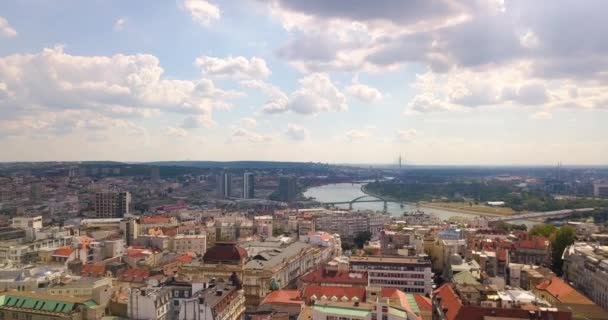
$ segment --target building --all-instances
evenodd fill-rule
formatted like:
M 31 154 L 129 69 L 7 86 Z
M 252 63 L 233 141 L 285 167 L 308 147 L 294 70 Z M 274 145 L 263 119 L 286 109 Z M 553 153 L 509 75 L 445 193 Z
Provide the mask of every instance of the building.
M 284 176 L 279 178 L 278 200 L 281 201 L 291 203 L 296 199 L 298 191 L 297 188 L 297 179 L 294 177 L 288 176 Z
M 276 290 L 269 294 L 262 302 L 256 313 L 259 312 L 276 312 L 288 315 L 289 319 L 295 319 L 300 313 L 304 302 L 300 290 Z
M 99 192 L 95 194 L 94 204 L 94 208 L 96 217 L 101 218 L 120 218 L 124 217 L 130 213 L 131 194 L 128 192 Z
M 350 258 L 350 267 L 352 271 L 359 272 L 367 272 L 370 286 L 389 288 L 397 288 L 407 293 L 417 293 L 430 294 L 432 290 L 432 280 L 431 261 L 426 257 L 408 257 L 386 256 L 372 256 L 366 257 L 354 256 Z
M 573 319 L 591 319 L 595 320 L 608 319 L 608 312 L 604 310 L 582 294 L 577 291 L 561 279 L 553 275 L 550 279 L 547 279 L 533 288 L 533 291 L 536 295 L 552 304 L 561 310 L 567 310 L 571 311 L 573 315 Z
M 606 183 L 596 183 L 593 185 L 594 189 L 594 197 L 608 197 L 608 184 Z
M 155 183 L 160 181 L 160 168 L 158 167 L 152 167 L 150 170 L 150 178 L 152 182 L 156 182 Z
M 179 254 L 189 253 L 190 252 L 195 253 L 200 256 L 204 255 L 207 249 L 206 235 L 202 234 L 197 235 L 177 235 L 172 238 L 172 247 L 173 251 Z
M 373 238 L 378 238 L 385 225 L 391 221 L 391 217 L 383 214 L 369 211 L 327 211 L 317 214 L 313 218 L 314 231 L 323 231 L 334 234 L 339 234 L 342 240 L 346 242 L 352 242 L 358 233 L 370 232 Z M 299 235 L 307 234 L 300 230 Z
M 203 290 L 197 291 L 193 288 L 191 293 L 184 291 L 185 295 L 180 295 L 179 290 L 173 290 L 172 300 L 174 313 L 167 319 L 186 320 L 240 320 L 245 309 L 245 298 L 242 290 L 239 285 L 234 283 L 222 284 L 211 283 Z
M 104 309 L 92 300 L 85 298 L 51 295 L 39 293 L 14 291 L 0 293 L 0 315 L 3 319 L 48 320 L 93 320 L 100 319 L 104 313 Z
M 608 246 L 598 246 L 585 243 L 575 243 L 564 250 L 563 276 L 566 281 L 582 292 L 594 302 L 603 308 L 608 309 Z
M 167 320 L 172 319 L 168 316 L 169 310 L 170 295 L 171 291 L 165 288 L 147 287 L 137 289 L 135 288 L 130 291 L 127 307 L 127 316 L 129 319 L 142 320 Z
M 253 173 L 245 172 L 243 176 L 243 198 L 246 199 L 254 199 L 255 197 L 255 176 Z
M 232 177 L 230 173 L 224 172 L 218 176 L 218 196 L 225 199 L 231 197 L 232 191 Z
M 21 229 L 41 229 L 43 226 L 42 220 L 42 216 L 33 216 L 31 217 L 13 217 L 12 220 L 11 227 Z
M 511 251 L 511 257 L 512 262 L 516 263 L 536 265 L 550 266 L 551 260 L 551 251 L 549 239 L 539 235 L 530 235 L 522 232 L 514 242 L 514 250 Z
M 547 320 L 572 320 L 572 315 L 570 311 L 559 310 L 546 301 L 538 297 L 529 291 L 517 290 L 498 291 L 492 286 L 477 284 L 457 284 L 447 283 L 436 290 L 433 296 L 432 315 L 432 320 L 520 320 L 524 319 Z

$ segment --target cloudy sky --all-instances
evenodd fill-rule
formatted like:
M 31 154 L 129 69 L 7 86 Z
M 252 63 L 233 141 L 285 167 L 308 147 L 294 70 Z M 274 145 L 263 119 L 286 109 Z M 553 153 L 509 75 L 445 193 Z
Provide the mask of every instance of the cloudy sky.
M 608 23 L 606 1 L 392 0 L 272 0 L 210 1 L 198 0 L 159 1 L 139 0 L 24 0 L 0 2 L 0 161 L 29 160 L 273 160 L 372 163 L 396 163 L 399 153 L 411 164 L 585 164 L 606 164 L 608 160 Z

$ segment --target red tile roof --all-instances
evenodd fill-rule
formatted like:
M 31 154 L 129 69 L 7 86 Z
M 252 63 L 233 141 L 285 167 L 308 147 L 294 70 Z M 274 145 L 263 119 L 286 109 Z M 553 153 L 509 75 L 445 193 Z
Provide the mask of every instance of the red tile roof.
M 66 246 L 64 247 L 59 248 L 55 250 L 54 249 L 53 256 L 65 257 L 68 257 L 73 253 L 74 249 L 70 246 Z
M 516 241 L 515 246 L 517 248 L 529 249 L 546 250 L 550 247 L 550 241 L 546 238 L 544 236 L 536 235 L 521 234 L 519 239 Z
M 561 279 L 555 276 L 551 276 L 553 277 L 544 281 L 535 287 L 539 290 L 544 291 L 551 295 L 559 301 L 563 303 L 576 304 L 587 304 L 591 305 L 594 304 L 591 300 L 587 298 Z
M 416 303 L 421 311 L 426 311 L 431 312 L 432 310 L 432 300 L 429 298 L 423 295 L 419 294 L 413 294 L 414 298 L 416 302 Z
M 364 301 L 365 297 L 365 288 L 361 287 L 328 286 L 312 285 L 307 285 L 302 294 L 303 298 L 308 302 L 310 302 L 313 295 L 315 295 L 319 300 L 322 296 L 326 296 L 329 300 L 334 296 L 340 299 L 345 296 L 350 300 L 354 297 L 358 297 L 359 301 Z
M 396 303 L 398 306 L 412 313 L 414 313 L 407 299 L 407 294 L 404 292 L 396 288 L 382 288 L 380 293 L 380 297 L 390 299 L 391 303 L 390 302 L 391 306 L 395 306 Z
M 276 290 L 271 293 L 262 301 L 261 305 L 268 304 L 273 304 L 277 303 L 282 304 L 303 304 L 304 302 L 301 296 L 301 290 Z
M 169 223 L 171 222 L 171 218 L 162 216 L 147 216 L 142 218 L 142 224 L 154 224 Z
M 247 251 L 233 243 L 218 243 L 213 247 L 208 249 L 202 258 L 205 263 L 215 263 L 219 262 L 226 263 L 239 263 L 248 256 Z
M 106 267 L 104 264 L 86 264 L 88 265 L 84 265 L 81 271 L 82 276 L 95 277 L 101 277 L 105 275 Z
M 136 282 L 140 283 L 144 282 L 146 278 L 150 277 L 150 271 L 146 269 L 128 269 L 123 273 L 119 276 L 119 280 L 125 282 Z
M 368 278 L 367 273 L 362 273 L 328 270 L 323 267 L 320 267 L 315 270 L 301 277 L 300 280 L 304 283 L 324 283 L 339 284 L 358 285 L 367 286 L 368 282 Z

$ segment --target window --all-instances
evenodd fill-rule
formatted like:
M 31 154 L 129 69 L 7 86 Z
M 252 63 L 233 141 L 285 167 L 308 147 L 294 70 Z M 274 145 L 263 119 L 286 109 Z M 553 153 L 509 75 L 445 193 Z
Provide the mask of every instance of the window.
M 388 320 L 388 316 L 386 315 L 382 315 L 382 320 Z
M 387 313 L 388 311 L 388 307 L 386 306 L 382 306 L 382 313 Z M 385 320 L 384 318 L 383 320 Z

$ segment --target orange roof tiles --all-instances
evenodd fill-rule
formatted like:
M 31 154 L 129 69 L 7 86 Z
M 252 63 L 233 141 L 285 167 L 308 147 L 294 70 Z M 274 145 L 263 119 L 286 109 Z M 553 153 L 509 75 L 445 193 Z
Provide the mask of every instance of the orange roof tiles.
M 88 265 L 84 265 L 81 271 L 81 275 L 92 277 L 97 276 L 99 277 L 104 275 L 106 270 L 106 268 L 104 264 L 86 264 Z
M 70 246 L 67 246 L 59 248 L 55 250 L 54 249 L 53 256 L 68 257 L 73 253 L 74 249 Z
M 276 290 L 271 293 L 263 300 L 262 305 L 267 304 L 279 303 L 282 304 L 303 304 L 304 302 L 302 299 L 300 290 Z
M 367 273 L 346 272 L 340 271 L 328 270 L 323 267 L 320 267 L 315 270 L 301 277 L 300 280 L 305 283 L 324 283 L 341 284 L 358 285 L 367 286 L 368 282 L 368 278 Z
M 539 290 L 545 291 L 554 297 L 559 301 L 563 303 L 582 304 L 594 304 L 591 300 L 587 298 L 565 282 L 561 279 L 553 275 L 552 278 L 544 281 L 535 287 Z
M 165 223 L 169 223 L 171 222 L 171 218 L 162 216 L 147 216 L 142 218 L 142 224 L 154 224 Z
M 125 282 L 144 282 L 145 279 L 149 277 L 150 273 L 150 271 L 145 269 L 128 269 L 123 273 L 119 276 L 119 280 Z

